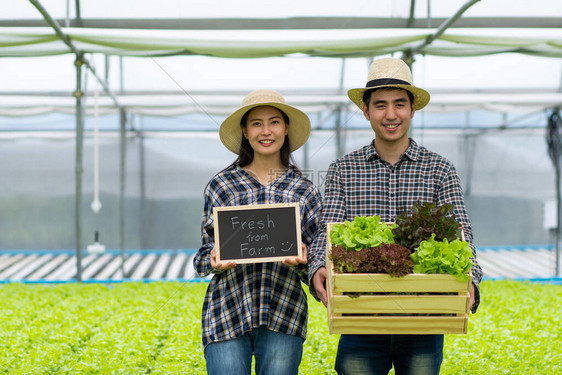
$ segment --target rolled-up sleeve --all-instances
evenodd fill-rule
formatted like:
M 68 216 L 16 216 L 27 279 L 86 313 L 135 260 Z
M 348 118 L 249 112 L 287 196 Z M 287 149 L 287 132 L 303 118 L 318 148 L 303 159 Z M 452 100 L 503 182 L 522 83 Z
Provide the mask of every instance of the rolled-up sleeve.
M 326 224 L 333 222 L 342 222 L 345 218 L 345 197 L 343 188 L 340 182 L 340 170 L 337 162 L 333 162 L 330 166 L 327 173 L 325 183 L 324 204 L 318 230 L 317 235 L 309 250 L 308 268 L 309 286 L 310 293 L 315 299 L 320 300 L 312 283 L 312 279 L 317 270 L 326 265 Z
M 477 260 L 476 248 L 473 241 L 473 234 L 470 220 L 464 203 L 462 187 L 461 188 L 460 180 L 453 165 L 451 165 L 444 182 L 439 198 L 440 204 L 449 203 L 454 204 L 454 214 L 461 225 L 465 236 L 465 239 L 469 244 L 472 250 L 473 257 L 472 258 L 473 266 L 471 271 L 472 273 L 472 282 L 475 288 L 475 302 L 472 308 L 472 313 L 476 312 L 480 303 L 480 290 L 479 285 L 483 276 L 483 271 Z
M 201 246 L 194 258 L 193 262 L 194 268 L 200 277 L 207 277 L 213 270 L 211 266 L 211 258 L 210 254 L 214 247 L 214 230 L 213 209 L 214 205 L 212 196 L 213 196 L 210 186 L 206 187 L 204 197 L 204 207 L 201 222 Z
M 320 225 L 320 217 L 322 210 L 322 198 L 320 192 L 317 187 L 311 184 L 308 193 L 303 196 L 301 210 L 301 233 L 302 241 L 308 250 L 307 258 L 309 258 L 309 251 L 314 241 L 317 236 Z M 308 263 L 294 268 L 302 282 L 309 284 L 308 267 Z

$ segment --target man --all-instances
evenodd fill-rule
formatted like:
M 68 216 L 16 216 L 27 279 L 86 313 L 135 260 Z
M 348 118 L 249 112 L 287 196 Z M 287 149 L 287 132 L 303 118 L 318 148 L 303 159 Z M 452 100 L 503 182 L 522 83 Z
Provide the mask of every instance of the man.
M 333 162 L 330 166 L 326 179 L 324 210 L 322 216 L 320 233 L 309 250 L 309 267 L 310 289 L 313 296 L 327 305 L 325 256 L 326 242 L 325 223 L 351 221 L 357 216 L 367 216 L 380 215 L 382 221 L 391 222 L 401 213 L 410 210 L 416 201 L 435 203 L 439 205 L 450 203 L 454 205 L 454 212 L 473 251 L 474 266 L 472 270 L 473 282 L 470 293 L 470 308 L 474 314 L 479 304 L 479 283 L 482 277 L 482 271 L 476 260 L 470 221 L 466 211 L 459 179 L 453 164 L 441 156 L 419 145 L 409 137 L 408 132 L 414 113 L 427 105 L 430 97 L 428 92 L 412 85 L 410 68 L 400 59 L 387 58 L 374 61 L 370 67 L 366 87 L 349 90 L 347 95 L 361 110 L 375 132 L 375 139 L 369 144 Z M 443 359 L 443 335 L 341 335 L 336 360 L 336 371 L 340 374 L 387 374 L 394 364 L 396 374 L 438 374 Z

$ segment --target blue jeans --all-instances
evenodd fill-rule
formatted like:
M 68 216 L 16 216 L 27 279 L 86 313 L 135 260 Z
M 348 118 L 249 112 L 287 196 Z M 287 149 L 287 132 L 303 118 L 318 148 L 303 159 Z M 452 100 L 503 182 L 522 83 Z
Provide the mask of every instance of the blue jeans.
M 339 342 L 335 366 L 337 373 L 341 375 L 358 375 L 362 374 L 369 375 L 387 374 L 394 365 L 396 375 L 438 375 L 443 358 L 443 351 L 444 335 L 341 335 Z
M 301 337 L 274 332 L 262 326 L 238 338 L 230 340 L 208 344 L 204 351 L 208 375 L 250 375 L 251 371 L 252 355 L 255 355 L 255 375 L 297 375 L 299 366 L 302 358 L 303 341 Z

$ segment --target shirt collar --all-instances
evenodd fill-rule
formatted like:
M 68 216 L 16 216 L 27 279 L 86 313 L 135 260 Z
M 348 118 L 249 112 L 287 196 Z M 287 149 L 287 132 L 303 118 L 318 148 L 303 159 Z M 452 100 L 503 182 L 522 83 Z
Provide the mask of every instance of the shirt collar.
M 401 158 L 406 157 L 413 161 L 417 161 L 419 158 L 421 149 L 419 145 L 410 137 L 410 145 L 406 151 L 402 154 Z M 374 140 L 366 147 L 365 154 L 366 160 L 381 159 L 376 150 L 374 146 Z
M 376 158 L 380 159 L 380 156 L 378 155 L 374 146 L 374 140 L 370 142 L 370 143 L 365 149 L 365 156 L 366 160 L 372 160 Z
M 412 139 L 410 137 L 410 145 L 403 155 L 407 157 L 413 161 L 417 161 L 420 158 L 421 150 L 420 146 Z
M 295 167 L 291 164 L 290 164 L 286 171 L 283 173 L 276 176 L 274 182 L 268 186 L 272 186 L 280 183 L 288 178 L 293 178 L 293 177 L 296 172 Z M 239 164 L 235 164 L 232 168 L 240 175 L 248 176 L 252 176 L 246 172 Z

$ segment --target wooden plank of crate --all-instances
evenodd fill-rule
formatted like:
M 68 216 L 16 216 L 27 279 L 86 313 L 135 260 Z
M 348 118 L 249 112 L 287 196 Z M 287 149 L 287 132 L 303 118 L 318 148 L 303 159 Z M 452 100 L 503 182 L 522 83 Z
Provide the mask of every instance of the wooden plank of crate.
M 467 313 L 466 295 L 366 295 L 362 295 L 355 298 L 347 296 L 333 296 L 332 303 L 333 313 L 340 314 L 371 314 L 374 312 L 382 314 L 463 314 Z
M 466 334 L 467 328 L 466 317 L 451 316 L 443 317 L 426 316 L 418 317 L 407 316 L 399 317 L 378 316 L 374 317 L 370 316 L 349 317 L 346 316 L 342 317 L 331 317 L 330 334 L 337 334 L 343 333 L 348 334 L 446 334 Z
M 332 327 L 332 321 L 330 317 L 339 315 L 333 312 L 333 303 L 331 303 L 334 297 L 334 281 L 332 277 L 333 273 L 333 268 L 332 263 L 330 257 L 331 249 L 330 236 L 330 232 L 332 225 L 330 222 L 327 226 L 326 236 L 326 240 L 328 245 L 328 250 L 325 255 L 326 268 L 327 272 L 326 287 L 327 296 L 328 300 L 327 307 L 327 311 L 329 319 L 329 330 L 331 333 Z
M 330 335 L 334 330 L 333 323 L 333 318 L 336 316 L 340 316 L 341 314 L 334 313 L 333 308 L 334 288 L 333 281 L 333 267 L 329 257 L 330 251 L 329 249 L 325 256 L 327 274 L 326 285 L 326 290 L 328 302 L 327 304 L 328 324 L 329 331 Z M 328 225 L 327 228 L 326 239 L 329 247 L 330 242 L 329 237 L 331 226 L 332 225 Z
M 435 275 L 421 274 L 409 274 L 403 277 L 398 278 L 385 274 L 332 274 L 332 281 L 334 288 L 334 293 L 355 292 L 417 292 L 422 293 L 427 292 L 450 293 L 460 293 L 467 292 L 470 285 L 468 281 L 460 281 L 451 275 L 433 274 Z

